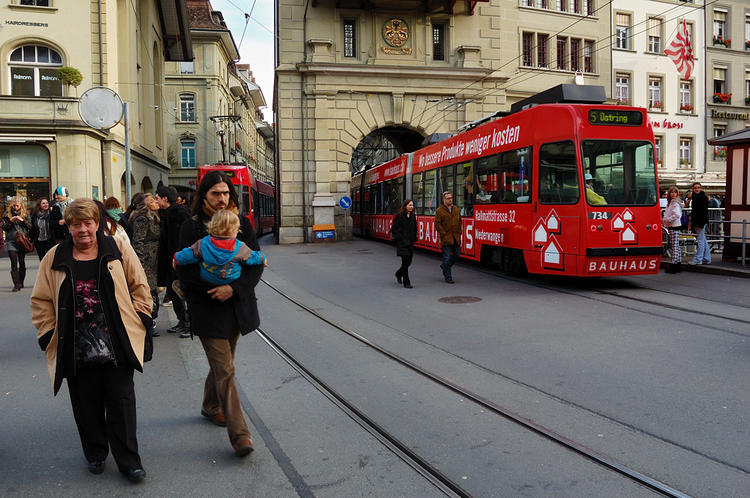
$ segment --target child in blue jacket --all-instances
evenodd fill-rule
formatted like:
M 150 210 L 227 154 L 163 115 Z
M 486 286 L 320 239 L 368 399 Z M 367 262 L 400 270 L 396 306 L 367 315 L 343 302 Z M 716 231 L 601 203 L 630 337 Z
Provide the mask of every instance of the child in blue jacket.
M 267 264 L 265 255 L 260 251 L 254 251 L 241 241 L 236 240 L 240 225 L 240 221 L 237 215 L 231 211 L 224 209 L 216 212 L 212 217 L 208 225 L 208 235 L 197 241 L 192 245 L 175 253 L 173 266 L 199 263 L 201 278 L 212 284 L 221 285 L 229 284 L 240 277 L 242 264 L 249 265 Z

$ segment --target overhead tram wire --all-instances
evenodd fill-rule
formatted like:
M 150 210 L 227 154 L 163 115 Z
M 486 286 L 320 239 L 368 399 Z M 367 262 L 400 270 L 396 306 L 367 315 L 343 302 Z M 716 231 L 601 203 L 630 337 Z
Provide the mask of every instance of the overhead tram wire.
M 459 90 L 453 96 L 458 99 L 460 93 L 489 78 L 496 72 L 518 60 L 524 55 L 522 53 L 518 56 L 509 60 L 496 69 L 491 73 L 476 80 Z M 683 7 L 691 10 L 706 9 L 704 8 L 719 1 L 717 0 L 711 0 L 704 5 L 700 6 L 684 4 L 676 5 L 650 17 L 658 17 L 668 13 L 675 9 Z M 465 98 L 472 99 L 482 98 L 508 88 L 508 81 L 502 87 L 484 90 Z M 549 35 L 550 39 L 566 32 L 570 28 L 582 21 L 590 17 L 590 14 L 579 19 L 557 32 Z M 526 81 L 540 74 L 536 73 L 529 76 L 524 74 L 518 77 L 524 77 L 521 81 L 513 83 L 514 84 Z M 592 15 L 613 2 L 610 0 L 592 13 Z M 635 24 L 631 26 L 631 30 L 637 26 L 647 24 L 647 20 Z M 611 47 L 612 43 L 610 40 L 605 46 L 595 50 L 597 52 L 602 49 Z M 637 33 L 632 33 L 628 39 L 631 39 L 637 35 L 646 32 L 646 29 Z M 425 107 L 421 114 L 423 114 L 438 104 Z M 531 50 L 535 50 L 539 45 L 534 45 Z M 598 40 L 597 44 L 602 43 L 604 40 Z M 668 19 L 671 20 L 681 17 L 680 16 Z M 512 76 L 509 80 L 517 77 Z M 606 38 L 611 39 L 611 37 Z
M 503 91 L 510 87 L 524 82 L 536 77 L 544 73 L 535 72 L 518 75 L 519 80 L 511 82 L 515 77 L 511 77 L 504 87 Z M 610 40 L 608 43 L 595 49 L 593 53 L 610 48 L 614 42 Z M 680 15 L 664 20 L 659 24 L 663 26 L 666 22 L 683 17 Z M 640 34 L 646 33 L 649 29 L 645 29 L 633 34 L 628 38 L 631 39 Z M 709 3 L 715 3 L 719 0 L 713 0 Z M 667 9 L 669 10 L 659 14 L 661 15 L 673 9 Z M 644 23 L 641 22 L 635 25 Z M 689 7 L 694 9 L 696 7 Z M 492 92 L 487 93 L 491 94 Z

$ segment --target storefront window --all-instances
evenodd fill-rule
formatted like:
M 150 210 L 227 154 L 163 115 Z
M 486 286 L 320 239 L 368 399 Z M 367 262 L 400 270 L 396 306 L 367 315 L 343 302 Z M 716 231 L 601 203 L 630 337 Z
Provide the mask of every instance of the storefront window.
M 50 192 L 49 165 L 49 154 L 46 148 L 36 145 L 12 145 L 0 144 L 0 211 L 4 211 L 9 198 L 17 195 L 24 199 L 27 209 L 31 210 L 36 200 L 43 196 L 49 198 Z

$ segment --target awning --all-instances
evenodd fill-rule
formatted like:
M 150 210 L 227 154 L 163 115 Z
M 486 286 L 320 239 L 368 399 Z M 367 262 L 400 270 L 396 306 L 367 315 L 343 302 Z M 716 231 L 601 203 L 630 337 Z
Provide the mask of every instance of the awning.
M 44 135 L 22 134 L 0 134 L 0 143 L 27 143 L 48 142 L 52 142 L 56 140 L 56 135 Z
M 166 61 L 192 61 L 194 57 L 192 50 L 192 42 L 189 25 L 189 21 L 187 13 L 186 0 L 156 0 L 164 42 L 164 55 Z

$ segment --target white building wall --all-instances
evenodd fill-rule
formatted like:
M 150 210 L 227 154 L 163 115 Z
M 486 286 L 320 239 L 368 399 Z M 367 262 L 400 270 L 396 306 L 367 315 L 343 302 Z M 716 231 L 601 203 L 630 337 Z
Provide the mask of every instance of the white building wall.
M 705 64 L 704 55 L 705 33 L 702 0 L 679 5 L 667 0 L 614 0 L 612 4 L 613 60 L 613 98 L 616 97 L 616 79 L 618 73 L 629 74 L 631 78 L 630 105 L 649 108 L 648 116 L 654 126 L 655 136 L 661 138 L 661 163 L 659 173 L 662 183 L 673 183 L 669 180 L 685 181 L 696 174 L 705 172 L 705 101 Z M 692 27 L 692 43 L 696 59 L 690 79 L 692 83 L 692 111 L 682 111 L 680 103 L 680 76 L 674 63 L 663 52 L 655 53 L 649 52 L 648 21 L 650 17 L 662 19 L 661 34 L 662 52 L 674 38 L 683 19 Z M 616 34 L 617 13 L 628 14 L 631 20 L 631 35 L 628 49 L 617 48 Z M 662 93 L 664 105 L 662 110 L 649 107 L 649 76 L 662 77 Z M 692 138 L 691 160 L 689 164 L 680 164 L 680 138 Z

